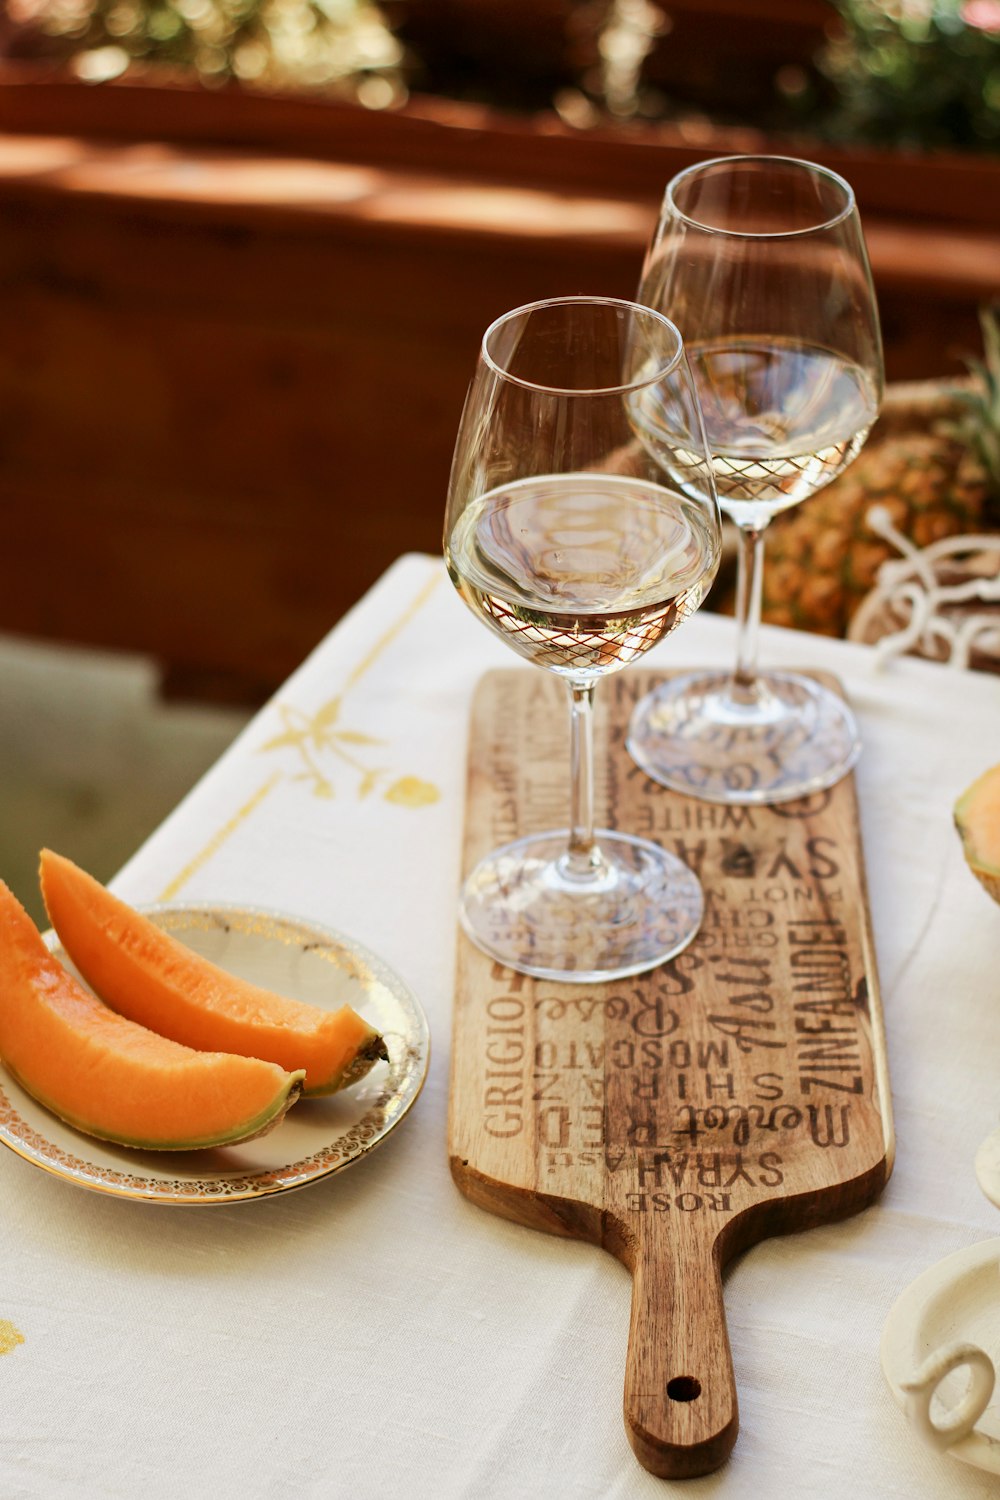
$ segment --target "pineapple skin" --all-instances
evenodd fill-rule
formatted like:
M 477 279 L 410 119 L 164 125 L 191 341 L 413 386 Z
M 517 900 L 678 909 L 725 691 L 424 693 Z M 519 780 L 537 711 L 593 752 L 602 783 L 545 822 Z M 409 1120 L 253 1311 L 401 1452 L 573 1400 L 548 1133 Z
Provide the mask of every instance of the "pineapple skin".
M 984 467 L 949 422 L 929 419 L 910 430 L 898 430 L 899 413 L 887 423 L 880 441 L 877 426 L 867 448 L 839 478 L 796 508 L 778 516 L 768 529 L 762 616 L 767 622 L 833 636 L 845 636 L 852 616 L 875 584 L 878 568 L 897 551 L 867 527 L 867 512 L 876 503 L 886 508 L 896 529 L 921 549 L 947 536 L 984 530 L 992 485 Z

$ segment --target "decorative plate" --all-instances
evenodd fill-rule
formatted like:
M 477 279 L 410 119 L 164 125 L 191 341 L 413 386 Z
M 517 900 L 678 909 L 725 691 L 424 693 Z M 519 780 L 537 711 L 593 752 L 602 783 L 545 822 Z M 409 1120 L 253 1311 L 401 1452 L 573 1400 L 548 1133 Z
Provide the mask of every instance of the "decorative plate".
M 952 1254 L 921 1274 L 901 1295 L 891 1309 L 882 1334 L 881 1359 L 884 1375 L 895 1399 L 927 1442 L 956 1458 L 993 1474 L 1000 1474 L 1000 1390 L 994 1384 L 995 1367 L 1000 1361 L 1000 1239 L 990 1239 Z
M 206 904 L 141 908 L 150 919 L 204 957 L 243 979 L 330 1011 L 347 1002 L 382 1033 L 390 1056 L 353 1087 L 330 1097 L 300 1100 L 276 1129 L 262 1137 L 233 1147 L 183 1152 L 142 1151 L 118 1146 L 80 1133 L 40 1105 L 0 1066 L 0 1142 L 34 1165 L 78 1186 L 121 1197 L 163 1203 L 198 1205 L 254 1199 L 304 1186 L 349 1166 L 377 1146 L 407 1113 L 424 1083 L 429 1059 L 429 1034 L 425 1014 L 408 988 L 380 959 L 348 937 L 318 925 L 273 912 Z M 76 975 L 53 932 L 44 935 L 51 950 Z

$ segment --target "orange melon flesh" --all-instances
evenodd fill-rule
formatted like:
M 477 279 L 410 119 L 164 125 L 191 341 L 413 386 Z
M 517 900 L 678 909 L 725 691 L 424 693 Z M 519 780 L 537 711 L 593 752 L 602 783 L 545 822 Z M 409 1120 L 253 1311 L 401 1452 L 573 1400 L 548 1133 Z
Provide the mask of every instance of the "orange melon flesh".
M 124 1145 L 149 1149 L 180 1150 L 229 1145 L 255 1137 L 278 1123 L 301 1090 L 302 1073 L 291 1074 L 270 1063 L 242 1057 L 195 1051 L 155 1034 L 115 1013 L 78 983 L 49 952 L 32 921 L 5 884 L 0 881 L 0 1058 L 29 1094 L 68 1123 L 85 1133 Z
M 155 1032 L 196 1049 L 228 1052 L 267 1060 L 289 1071 L 305 1069 L 305 1094 L 328 1094 L 359 1080 L 386 1051 L 383 1038 L 348 1005 L 331 1013 L 252 985 L 200 957 L 107 891 L 102 885 L 65 858 L 44 849 L 41 856 L 42 891 L 50 919 L 70 959 L 98 995 L 115 1010 Z
M 954 819 L 962 840 L 964 853 L 970 868 L 994 899 L 1000 903 L 1000 764 L 987 771 L 974 782 L 959 799 L 954 808 Z

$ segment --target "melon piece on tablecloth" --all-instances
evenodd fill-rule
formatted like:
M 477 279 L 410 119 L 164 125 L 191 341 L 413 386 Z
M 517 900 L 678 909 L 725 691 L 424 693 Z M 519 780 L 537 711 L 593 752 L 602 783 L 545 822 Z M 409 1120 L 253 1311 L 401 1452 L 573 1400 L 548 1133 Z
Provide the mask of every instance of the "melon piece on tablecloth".
M 1000 902 L 1000 764 L 989 769 L 969 787 L 955 805 L 954 819 L 962 840 L 965 857 L 971 869 L 995 901 Z
M 195 1051 L 158 1035 L 112 1011 L 71 976 L 47 948 L 35 926 L 6 885 L 0 882 L 0 1055 L 6 1068 L 34 1098 L 69 1124 L 85 1133 L 127 1146 L 163 1150 L 182 1150 L 230 1145 L 261 1135 L 279 1122 L 301 1091 L 303 1073 L 286 1071 L 271 1063 L 227 1054 Z
M 113 895 L 97 881 L 63 857 L 43 849 L 41 857 L 41 885 L 48 914 L 70 959 L 98 995 L 113 1009 L 153 1031 L 196 1049 L 228 1052 L 267 1060 L 289 1071 L 304 1069 L 306 1095 L 330 1094 L 357 1081 L 388 1053 L 381 1035 L 348 1005 L 331 1012 L 268 991 L 234 976 L 196 954 Z

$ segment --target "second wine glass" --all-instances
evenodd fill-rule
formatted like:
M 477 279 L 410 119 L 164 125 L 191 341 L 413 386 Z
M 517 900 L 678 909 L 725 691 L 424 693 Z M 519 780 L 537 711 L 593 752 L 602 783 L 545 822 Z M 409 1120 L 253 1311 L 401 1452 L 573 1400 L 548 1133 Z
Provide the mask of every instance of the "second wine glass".
M 811 163 L 777 156 L 714 159 L 682 172 L 669 184 L 660 221 L 644 266 L 638 299 L 666 313 L 681 328 L 703 412 L 720 507 L 736 525 L 739 542 L 737 593 L 738 646 L 733 672 L 685 674 L 666 683 L 636 706 L 628 747 L 643 770 L 665 785 L 712 801 L 771 804 L 827 788 L 851 768 L 861 747 L 854 717 L 842 698 L 808 676 L 756 670 L 765 529 L 775 514 L 806 499 L 837 476 L 858 452 L 878 411 L 882 389 L 882 351 L 874 291 L 853 192 L 841 176 Z M 662 434 L 663 465 L 683 487 L 689 472 L 682 442 Z

